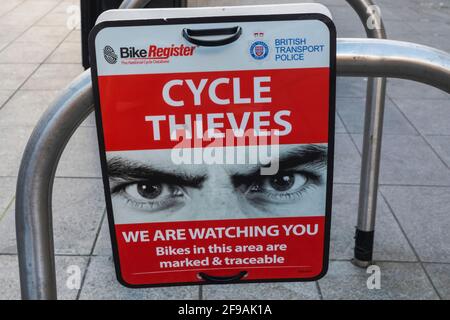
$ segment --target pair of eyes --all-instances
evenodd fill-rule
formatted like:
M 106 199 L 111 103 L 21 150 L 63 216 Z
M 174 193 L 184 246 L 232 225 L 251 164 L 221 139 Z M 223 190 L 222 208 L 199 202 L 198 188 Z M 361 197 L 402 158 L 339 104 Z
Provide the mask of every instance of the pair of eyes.
M 318 184 L 320 179 L 316 174 L 309 172 L 300 171 L 296 172 L 282 172 L 273 176 L 261 176 L 256 179 L 248 183 L 237 186 L 237 191 L 242 193 L 246 200 L 256 205 L 267 204 L 280 204 L 289 203 L 299 200 L 308 188 Z M 176 185 L 158 181 L 151 181 L 147 180 L 122 184 L 114 188 L 114 193 L 124 198 L 129 206 L 146 211 L 153 212 L 175 208 L 183 203 L 188 199 L 189 188 L 184 186 Z

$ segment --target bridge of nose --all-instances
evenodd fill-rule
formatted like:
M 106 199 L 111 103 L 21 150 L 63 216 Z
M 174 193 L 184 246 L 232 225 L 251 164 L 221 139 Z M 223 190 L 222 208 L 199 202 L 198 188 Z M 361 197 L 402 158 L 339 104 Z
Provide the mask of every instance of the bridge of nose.
M 200 194 L 200 199 L 198 199 L 199 203 L 194 205 L 203 212 L 198 213 L 216 214 L 227 218 L 242 217 L 242 211 L 240 202 L 242 201 L 242 194 L 233 186 L 230 174 L 227 171 L 224 166 L 212 166 L 208 166 L 207 178 L 203 184 Z

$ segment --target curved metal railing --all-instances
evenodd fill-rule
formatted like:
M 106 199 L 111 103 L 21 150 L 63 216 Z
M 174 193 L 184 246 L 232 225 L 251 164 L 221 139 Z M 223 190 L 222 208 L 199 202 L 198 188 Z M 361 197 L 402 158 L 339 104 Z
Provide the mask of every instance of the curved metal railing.
M 92 96 L 88 70 L 74 81 L 47 112 L 42 117 L 31 137 L 24 155 L 18 179 L 16 205 L 18 244 L 22 294 L 23 298 L 56 298 L 56 286 L 53 250 L 53 238 L 51 206 L 51 198 L 53 179 L 59 158 L 68 140 L 74 131 L 91 110 Z M 361 233 L 370 233 L 373 239 L 375 220 L 379 165 L 386 82 L 384 78 L 373 78 L 368 78 L 365 126 L 363 147 L 360 196 L 354 262 L 362 267 L 370 262 L 372 255 L 372 244 L 359 241 Z M 382 39 L 386 37 L 382 19 L 371 0 L 346 0 L 359 15 L 368 37 Z M 124 0 L 119 8 L 138 8 L 143 7 L 152 0 Z M 342 76 L 349 70 L 363 70 L 351 59 L 349 65 L 340 70 Z M 344 55 L 341 62 L 337 67 L 344 66 Z M 371 47 L 370 43 L 364 43 L 364 47 Z M 374 76 L 367 72 L 362 76 Z
M 78 126 L 94 110 L 90 73 L 88 69 L 71 83 L 64 92 L 44 114 L 34 130 L 24 152 L 18 176 L 16 202 L 16 222 L 22 297 L 29 299 L 56 299 L 56 281 L 55 277 L 52 220 L 52 188 L 57 164 L 65 146 Z M 405 42 L 369 39 L 339 39 L 337 49 L 337 72 L 338 76 L 375 77 L 389 77 L 415 80 L 442 89 L 450 94 L 450 54 L 428 47 Z
M 51 197 L 54 174 L 61 154 L 68 140 L 80 123 L 89 113 L 92 107 L 92 95 L 88 70 L 75 80 L 64 93 L 42 117 L 31 137 L 24 155 L 18 179 L 16 207 L 19 260 L 21 279 L 22 297 L 27 298 L 56 298 L 56 285 L 53 251 L 53 238 L 51 206 Z M 378 173 L 378 159 L 375 163 L 375 170 L 364 171 L 364 162 L 361 180 L 374 187 L 361 193 L 360 207 L 358 218 L 358 228 L 365 230 L 365 225 L 373 228 L 375 219 L 375 210 L 361 204 L 373 202 L 373 196 L 376 192 Z M 346 0 L 355 9 L 364 25 L 368 37 L 377 38 L 385 38 L 385 32 L 381 17 L 374 16 L 372 0 Z M 369 79 L 367 93 L 367 110 L 382 115 L 384 106 L 384 97 L 385 79 Z M 363 150 L 363 161 L 366 154 L 371 156 L 365 157 L 370 160 L 379 155 L 379 142 L 371 140 L 366 144 L 366 138 Z M 145 6 L 150 0 L 125 0 L 119 8 L 136 8 Z M 382 117 L 376 118 L 377 128 L 382 128 Z M 368 19 L 375 19 L 375 24 L 368 25 Z M 372 136 L 371 125 L 365 133 Z M 366 168 L 374 168 L 370 162 Z M 366 120 L 374 118 L 366 116 Z M 25 180 L 32 177 L 29 182 Z

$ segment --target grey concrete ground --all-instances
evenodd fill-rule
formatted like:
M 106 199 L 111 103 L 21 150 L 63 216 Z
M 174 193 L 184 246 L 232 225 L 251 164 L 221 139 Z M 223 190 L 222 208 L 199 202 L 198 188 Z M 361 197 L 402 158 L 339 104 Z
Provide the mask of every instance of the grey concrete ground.
M 375 248 L 376 263 L 381 269 L 381 289 L 369 290 L 366 285 L 368 273 L 351 265 L 354 227 L 356 218 L 365 88 L 365 79 L 338 78 L 335 181 L 331 243 L 331 262 L 328 275 L 316 283 L 296 283 L 164 288 L 133 290 L 122 287 L 115 281 L 108 235 L 97 151 L 97 141 L 94 123 L 91 117 L 79 128 L 65 151 L 57 172 L 54 190 L 54 226 L 59 297 L 66 299 L 292 299 L 450 299 L 450 187 L 450 96 L 433 88 L 403 80 L 389 80 L 388 89 Z M 62 88 L 83 70 L 80 64 L 80 31 L 68 28 L 67 22 L 76 21 L 76 0 L 7 0 L 0 3 L 0 299 L 15 299 L 20 298 L 14 226 L 15 183 L 21 154 L 36 121 Z M 389 37 L 434 46 L 450 53 L 450 0 L 375 0 L 381 7 Z M 363 28 L 356 15 L 343 0 L 324 0 L 334 15 L 339 37 L 364 37 Z M 189 5 L 252 4 L 277 1 L 191 1 Z M 83 282 L 79 290 L 70 285 L 70 266 L 79 266 Z

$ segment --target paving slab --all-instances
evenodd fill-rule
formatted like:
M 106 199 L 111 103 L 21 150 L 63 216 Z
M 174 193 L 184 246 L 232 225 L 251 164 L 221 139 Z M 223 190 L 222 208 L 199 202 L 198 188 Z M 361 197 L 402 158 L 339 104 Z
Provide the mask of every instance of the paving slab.
M 275 282 L 273 283 L 239 284 L 227 285 L 207 285 L 203 286 L 203 299 L 206 300 L 288 300 L 316 300 L 320 299 L 320 295 L 317 286 L 315 282 Z
M 365 33 L 364 26 L 359 21 L 355 24 L 353 20 L 349 22 L 348 20 L 340 19 L 336 19 L 338 20 L 334 20 L 334 21 L 336 28 L 337 37 L 340 38 L 366 38 L 366 31 Z M 350 12 L 353 10 L 349 7 L 344 9 Z M 335 7 L 331 7 L 329 8 L 333 8 Z
M 355 26 L 360 26 L 360 30 L 364 30 L 364 28 L 357 14 L 352 8 L 351 6 L 347 5 L 337 5 L 334 3 L 329 3 L 331 4 L 327 4 L 327 6 L 331 13 L 334 20 L 347 20 L 347 23 L 352 25 Z M 314 1 L 316 2 L 323 3 L 320 1 Z
M 425 138 L 431 145 L 440 157 L 447 165 L 450 169 L 450 136 L 425 136 Z
M 69 25 L 69 20 L 72 13 L 66 12 L 50 12 L 40 20 L 37 24 L 37 25 L 42 26 L 67 26 L 69 29 L 70 23 Z
M 15 202 L 9 206 L 7 210 L 3 213 L 2 218 L 0 221 L 0 254 L 6 254 L 10 255 L 17 254 L 16 234 L 15 223 Z
M 8 0 L 7 2 L 3 3 L 1 7 L 0 8 L 0 17 L 6 13 L 12 10 L 17 6 L 23 2 L 25 0 Z
M 105 206 L 102 181 L 99 179 L 81 179 L 55 178 L 53 199 L 54 203 L 54 217 L 55 247 L 57 253 L 66 254 L 89 254 L 93 249 L 93 245 L 98 233 L 100 226 L 100 222 L 104 212 Z
M 337 106 L 337 110 L 345 125 L 349 133 L 364 133 L 364 117 L 366 106 L 366 98 L 337 98 L 336 104 Z M 385 104 L 385 110 L 383 132 L 384 134 L 413 135 L 418 134 L 416 130 L 412 127 L 407 118 L 405 118 L 394 103 L 388 98 Z
M 448 36 L 440 36 L 432 35 L 433 34 L 426 36 L 419 37 L 421 38 L 415 41 L 414 42 L 431 47 L 437 49 L 441 50 L 447 53 L 450 53 L 450 42 L 448 41 L 447 40 Z
M 93 249 L 94 244 L 100 227 L 100 222 L 104 212 L 105 208 L 102 183 L 99 179 L 69 179 L 57 178 L 54 183 L 53 196 L 53 224 L 55 247 L 56 254 L 75 255 L 89 255 Z M 15 230 L 15 207 L 11 206 L 0 222 L 0 254 L 13 254 L 17 253 Z
M 42 63 L 56 48 L 57 44 L 49 42 L 37 42 L 32 44 L 25 42 L 14 42 L 0 52 L 0 63 Z
M 32 0 L 25 0 L 25 1 L 15 8 L 14 8 L 12 12 L 21 13 L 27 13 L 32 15 L 36 15 L 43 14 L 53 9 L 58 3 L 58 1 L 54 0 L 38 0 L 40 1 Z
M 346 128 L 345 128 L 343 123 L 341 119 L 337 113 L 336 112 L 335 119 L 335 133 L 347 133 Z
M 416 9 L 420 11 L 422 15 L 421 21 L 425 21 L 427 22 L 439 20 L 445 20 L 450 12 L 450 8 L 447 0 L 441 1 L 443 0 L 429 0 L 427 1 L 417 1 L 419 5 L 416 5 Z
M 0 64 L 0 79 L 2 79 L 0 82 L 0 90 L 15 90 L 19 88 L 25 81 L 37 68 L 39 64 L 27 64 L 21 63 L 23 64 Z
M 0 109 L 1 109 L 7 100 L 13 95 L 14 91 L 15 90 L 0 90 Z
M 405 99 L 448 99 L 449 95 L 441 90 L 428 85 L 408 80 L 394 79 L 388 79 L 387 84 L 387 95 L 395 100 L 396 98 Z
M 64 38 L 72 31 L 65 26 L 34 26 L 30 28 L 19 37 L 17 38 L 16 42 L 37 43 L 55 43 L 57 44 L 64 40 Z
M 57 169 L 56 176 L 65 177 L 102 177 L 98 147 L 97 131 L 95 127 L 87 127 L 83 126 L 78 128 L 68 143 L 63 153 Z
M 429 39 L 429 37 L 445 39 L 450 31 L 450 25 L 442 23 L 436 23 L 436 21 L 420 21 L 412 25 L 414 29 L 417 33 L 419 35 L 417 43 L 419 43 L 434 47 L 445 51 L 449 46 L 444 44 L 446 42 L 432 44 Z
M 380 189 L 394 212 L 411 243 L 422 261 L 429 262 L 450 262 L 450 234 L 448 231 L 450 227 L 449 211 L 450 205 L 450 188 L 432 187 L 389 187 L 385 186 Z
M 16 178 L 0 177 L 0 223 L 1 225 L 2 221 L 5 211 L 8 207 L 8 206 L 13 205 L 12 201 L 13 201 L 15 190 L 16 182 L 15 184 Z
M 77 0 L 65 0 L 61 1 L 58 2 L 60 2 L 57 6 L 53 8 L 51 12 L 54 13 L 66 13 L 67 11 L 67 7 L 70 6 L 79 6 L 79 1 Z
M 7 27 L 16 25 L 19 20 L 20 22 L 20 27 L 23 32 L 34 24 L 42 18 L 45 13 L 40 13 L 36 14 L 31 12 L 31 11 L 26 13 L 22 12 L 16 12 L 16 10 L 13 10 L 2 16 L 0 23 L 2 27 L 9 26 Z M 21 34 L 16 34 L 11 40 L 15 38 Z
M 85 300 L 126 300 L 130 299 L 143 300 L 163 300 L 184 299 L 193 300 L 199 298 L 199 286 L 193 286 L 166 287 L 162 288 L 132 289 L 120 285 L 116 278 L 113 262 L 111 257 L 107 257 L 93 256 L 90 262 L 82 290 L 81 289 L 80 299 Z
M 7 176 L 12 177 L 17 176 L 22 154 L 30 135 L 31 135 L 32 129 L 31 127 L 0 127 L 0 159 L 3 159 L 0 163 L 0 176 Z
M 450 25 L 448 22 L 448 15 L 450 15 L 450 10 L 448 6 L 448 2 L 449 1 L 441 1 L 442 5 L 447 2 L 447 6 L 437 7 L 423 7 L 418 10 L 420 16 L 411 24 L 414 31 L 420 36 L 424 38 L 431 35 L 436 36 L 441 36 L 446 37 L 450 31 Z M 439 19 L 443 23 L 436 23 Z
M 334 183 L 359 183 L 360 173 L 360 165 L 361 159 L 359 154 L 356 148 L 350 138 L 349 134 L 335 134 L 335 151 L 334 174 Z
M 0 100 L 3 91 L 5 94 L 4 100 L 8 99 L 7 94 L 12 96 L 9 101 L 0 108 L 0 127 L 14 127 L 19 126 L 34 127 L 45 111 L 49 108 L 59 95 L 61 91 L 55 90 L 20 90 L 15 93 L 11 90 L 0 90 Z M 80 127 L 96 127 L 94 113 L 92 113 L 81 123 Z M 96 159 L 98 158 L 98 152 L 91 155 L 83 155 L 88 157 L 91 156 Z M 88 148 L 92 145 L 88 144 Z
M 81 31 L 79 29 L 76 29 L 72 30 L 65 40 L 67 42 L 74 42 L 81 43 Z
M 56 49 L 46 61 L 46 63 L 72 63 L 81 64 L 81 53 L 80 44 L 77 42 L 67 42 L 65 41 Z
M 384 20 L 385 28 L 387 35 L 388 39 L 418 43 L 423 43 L 421 36 L 418 36 L 417 32 L 413 29 L 412 24 L 408 23 L 408 21 L 412 21 L 412 19 L 405 19 L 403 14 L 398 16 L 403 20 L 392 19 Z M 390 16 L 391 15 L 397 15 L 400 10 L 396 10 L 396 12 L 391 12 Z M 384 10 L 383 12 L 386 14 L 390 10 Z M 411 17 L 418 15 L 413 13 Z M 405 8 L 409 8 L 406 5 Z
M 336 259 L 340 260 L 353 258 L 354 246 L 354 237 L 357 218 L 359 194 L 359 185 L 335 185 L 333 193 L 333 204 L 331 233 L 330 254 L 331 259 Z M 378 197 L 374 251 L 374 261 L 417 261 L 416 257 L 412 249 L 382 197 Z
M 419 263 L 394 263 L 390 262 L 376 263 L 380 267 L 381 277 L 381 285 L 380 289 L 368 289 L 367 284 L 368 279 L 372 274 L 366 272 L 366 269 L 355 267 L 350 262 L 344 261 L 334 261 L 331 264 L 327 275 L 318 282 L 324 299 L 337 300 L 385 300 L 389 299 L 402 300 L 434 300 L 439 298 L 433 287 Z
M 36 71 L 26 82 L 23 87 L 24 89 L 33 90 L 58 90 L 63 88 L 67 85 L 77 76 L 84 71 L 81 65 L 77 64 L 42 64 Z
M 424 265 L 435 287 L 440 295 L 442 299 L 450 300 L 450 264 L 444 264 L 426 263 Z
M 72 286 L 68 287 L 67 282 L 71 279 L 67 278 L 71 275 L 71 266 L 78 266 L 81 276 L 84 274 L 87 261 L 87 257 L 79 257 L 75 256 L 71 257 L 65 256 L 56 256 L 55 261 L 56 269 L 57 289 L 58 299 L 65 300 L 71 300 L 76 299 L 79 290 L 78 290 Z M 0 290 L 0 300 L 16 300 L 20 299 L 20 286 L 18 260 L 16 255 L 0 255 L 0 286 L 3 290 Z
M 45 90 L 41 91 L 29 90 L 19 90 L 14 95 L 4 106 L 0 111 L 0 126 L 5 127 L 10 127 L 25 126 L 34 127 L 42 114 L 56 97 L 59 91 L 54 90 Z
M 9 44 L 10 43 L 14 40 L 18 38 L 21 34 L 25 32 L 29 26 L 24 25 L 10 24 L 5 24 L 4 25 L 3 20 L 0 16 L 0 42 L 5 44 Z
M 394 102 L 412 123 L 418 131 L 424 135 L 450 135 L 450 99 L 430 99 L 426 100 L 418 99 L 394 99 Z
M 336 98 L 346 97 L 350 97 L 355 98 L 353 97 L 366 98 L 367 82 L 367 78 L 349 77 L 337 77 L 336 84 Z
M 96 128 L 96 125 L 95 114 L 93 111 L 82 123 L 80 126 L 82 127 L 84 126 L 88 127 L 92 127 Z
M 421 136 L 397 135 L 387 135 L 383 137 L 380 174 L 380 184 L 405 185 L 429 185 L 450 186 L 450 172 L 444 163 L 436 156 L 431 148 Z M 356 133 L 353 137 L 360 151 L 361 150 L 362 140 L 362 135 Z
M 411 5 L 406 3 L 401 7 L 394 7 L 394 9 L 391 5 L 384 3 L 379 3 L 379 1 L 374 2 L 379 6 L 380 10 L 381 16 L 385 24 L 385 27 L 388 32 L 389 37 L 391 37 L 391 33 L 397 30 L 396 25 L 392 25 L 391 22 L 398 22 L 402 23 L 403 29 L 412 34 L 411 30 L 412 26 L 407 21 L 417 21 L 421 17 L 420 13 L 415 10 Z M 399 2 L 397 0 L 390 2 Z
M 387 9 L 398 10 L 403 8 L 404 6 L 411 5 L 412 2 L 419 2 L 416 0 L 398 0 L 394 1 L 390 0 L 377 0 L 377 4 Z M 336 1 L 340 1 L 338 0 L 333 0 Z
M 109 230 L 108 219 L 106 212 L 105 214 L 95 246 L 93 253 L 94 255 L 105 256 L 111 256 L 112 254 L 111 242 Z
M 58 4 L 53 1 L 42 1 L 26 0 L 20 4 L 10 11 L 5 14 L 1 17 L 1 23 L 11 25 L 19 24 L 28 27 L 32 25 L 37 22 L 55 6 Z

